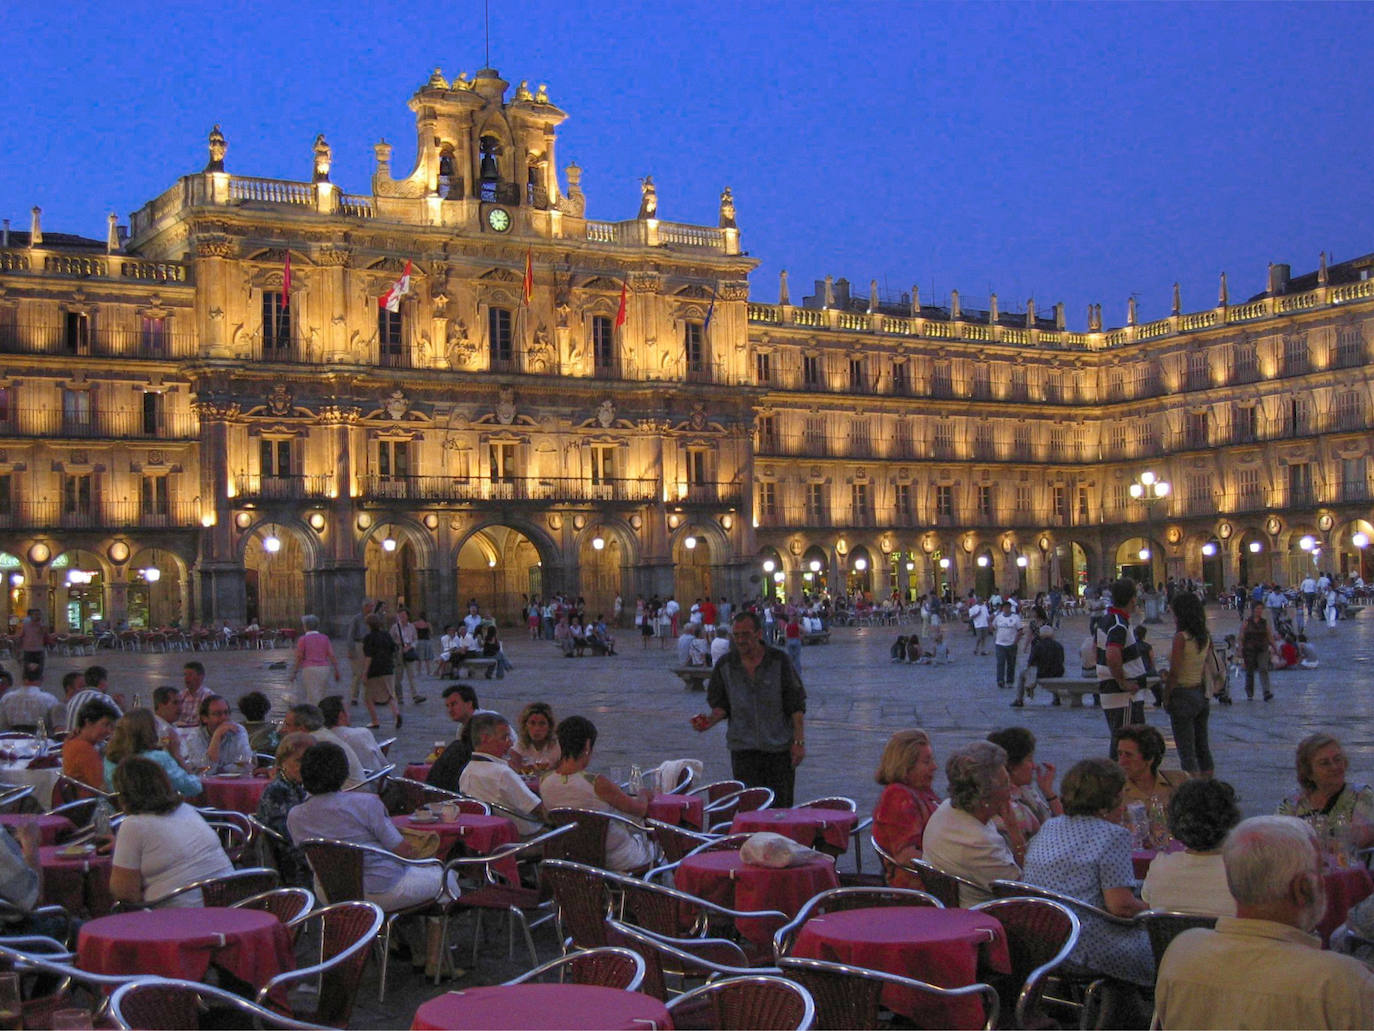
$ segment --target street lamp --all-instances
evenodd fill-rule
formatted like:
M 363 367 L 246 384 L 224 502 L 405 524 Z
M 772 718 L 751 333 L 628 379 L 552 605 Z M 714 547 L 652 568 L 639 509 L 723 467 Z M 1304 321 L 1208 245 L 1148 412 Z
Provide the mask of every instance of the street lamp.
M 1359 551 L 1359 565 L 1358 576 L 1363 580 L 1365 568 L 1364 565 L 1365 549 L 1370 545 L 1370 538 L 1368 534 L 1361 531 L 1352 535 L 1351 542 Z
M 1144 470 L 1129 487 L 1130 496 L 1146 505 L 1147 523 L 1147 531 L 1146 546 L 1140 550 L 1140 560 L 1149 562 L 1150 589 L 1153 589 L 1155 582 L 1150 547 L 1153 542 L 1153 507 L 1167 497 L 1172 489 L 1169 481 L 1158 478 L 1153 471 Z

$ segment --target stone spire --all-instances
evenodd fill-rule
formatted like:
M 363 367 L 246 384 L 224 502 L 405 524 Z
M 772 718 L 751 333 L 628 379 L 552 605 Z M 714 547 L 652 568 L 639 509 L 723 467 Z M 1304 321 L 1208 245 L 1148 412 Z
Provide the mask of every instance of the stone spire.
M 989 321 L 990 325 L 996 325 L 999 318 L 999 309 L 997 296 L 994 292 L 989 294 Z
M 1324 286 L 1328 284 L 1329 280 L 1326 251 L 1320 252 L 1320 261 L 1318 273 L 1318 284 Z
M 117 224 L 118 216 L 114 213 L 107 214 L 107 254 L 116 254 L 120 249 L 120 243 Z
M 31 210 L 31 225 L 29 243 L 30 247 L 36 247 L 41 245 L 43 241 L 41 226 L 41 208 L 35 205 Z
M 957 289 L 951 290 L 950 316 L 953 321 L 961 318 L 961 310 L 959 293 Z
M 779 305 L 790 305 L 790 296 L 788 280 L 788 270 L 782 269 L 779 274 Z
M 1033 296 L 1027 302 L 1025 324 L 1027 328 L 1034 328 L 1036 321 L 1036 306 Z
M 833 276 L 828 274 L 825 278 L 823 302 L 826 309 L 834 308 L 835 303 L 835 297 Z
M 911 289 L 911 315 L 914 317 L 919 317 L 921 312 L 921 307 L 919 290 L 919 286 L 913 282 Z
M 1223 271 L 1220 275 L 1219 300 L 1219 306 L 1226 306 L 1229 302 L 1229 297 L 1226 273 Z
M 878 283 L 876 279 L 870 280 L 870 292 L 867 312 L 871 314 L 877 311 L 878 301 Z
M 1176 316 L 1181 314 L 1181 296 L 1179 283 L 1176 281 L 1173 285 L 1172 306 L 1171 313 Z
M 1127 324 L 1134 327 L 1137 323 L 1137 302 L 1135 296 L 1131 295 L 1128 300 Z

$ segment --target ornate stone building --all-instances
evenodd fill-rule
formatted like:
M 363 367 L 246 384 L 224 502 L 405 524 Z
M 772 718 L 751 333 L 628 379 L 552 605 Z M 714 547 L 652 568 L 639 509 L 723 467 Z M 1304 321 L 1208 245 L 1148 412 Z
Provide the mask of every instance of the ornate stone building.
M 60 631 L 104 619 L 150 625 L 199 619 L 289 624 L 307 610 L 340 624 L 366 594 L 401 599 L 439 619 L 475 596 L 511 618 L 522 595 L 569 591 L 608 611 L 616 594 L 751 595 L 765 589 L 966 590 L 1115 574 L 1190 575 L 1218 584 L 1299 573 L 1317 548 L 1330 568 L 1355 569 L 1369 532 L 1371 257 L 1291 280 L 1275 265 L 1265 295 L 1199 312 L 1105 332 L 1095 311 L 1087 333 L 1066 332 L 1062 313 L 971 311 L 910 296 L 895 306 L 828 280 L 800 304 L 751 304 L 731 193 L 722 193 L 718 227 L 664 222 L 651 178 L 634 219 L 589 221 L 577 166 L 554 172 L 560 111 L 546 96 L 486 70 L 448 83 L 437 71 L 411 98 L 419 139 L 416 167 L 397 179 L 381 143 L 369 195 L 346 195 L 331 181 L 329 144 L 317 138 L 309 182 L 237 176 L 217 127 L 204 171 L 182 177 L 103 241 L 42 233 L 40 219 L 0 241 L 0 558 L 10 611 L 43 607 Z M 1146 467 L 1174 486 L 1148 513 L 1127 488 Z M 395 312 L 379 303 L 409 274 Z

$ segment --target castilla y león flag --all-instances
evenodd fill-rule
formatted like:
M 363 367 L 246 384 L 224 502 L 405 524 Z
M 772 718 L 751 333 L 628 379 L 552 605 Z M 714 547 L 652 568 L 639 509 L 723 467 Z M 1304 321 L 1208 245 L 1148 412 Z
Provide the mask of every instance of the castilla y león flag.
M 379 297 L 379 307 L 392 312 L 398 312 L 401 299 L 410 292 L 410 286 L 412 263 L 408 259 L 404 271 L 400 279 L 389 288 L 387 292 Z

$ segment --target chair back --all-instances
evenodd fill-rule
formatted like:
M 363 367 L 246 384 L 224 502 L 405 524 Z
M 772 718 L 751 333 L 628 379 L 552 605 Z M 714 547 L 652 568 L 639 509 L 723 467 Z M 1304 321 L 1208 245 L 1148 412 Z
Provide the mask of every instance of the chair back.
M 980 886 L 969 880 L 943 871 L 923 859 L 913 858 L 899 865 L 918 878 L 923 890 L 939 899 L 944 906 L 956 909 L 960 904 L 960 885 L 980 891 L 985 891 Z
M 797 804 L 796 808 L 816 808 L 857 812 L 857 803 L 853 799 L 843 796 L 825 796 Z
M 734 780 L 722 780 L 703 785 L 690 790 L 690 794 L 704 794 L 706 803 L 708 806 L 727 796 L 743 790 L 745 786 L 742 781 Z
M 549 822 L 557 827 L 572 825 L 574 829 L 551 842 L 546 854 L 553 858 L 563 859 L 603 869 L 606 864 L 606 839 L 609 828 L 609 821 L 604 814 L 576 808 L 557 808 L 548 811 L 547 816 Z
M 1136 919 L 1117 916 L 1107 910 L 1072 896 L 1048 888 L 1019 881 L 997 879 L 991 882 L 990 888 L 996 898 L 1029 897 L 1046 899 L 1057 902 L 1080 916 L 1089 915 L 1111 924 L 1121 927 L 1137 927 Z
M 292 1019 L 219 988 L 195 982 L 146 976 L 133 981 L 115 990 L 110 1000 L 110 1014 L 118 1027 L 143 1029 L 147 1031 L 175 1031 L 202 1026 L 205 1009 L 235 1010 L 239 1021 L 250 1017 L 256 1027 L 316 1030 L 322 1026 Z
M 1046 980 L 1071 954 L 1079 939 L 1080 923 L 1073 911 L 1053 900 L 1034 897 L 997 898 L 978 904 L 973 909 L 995 917 L 1001 924 L 1006 935 L 1012 970 L 1002 983 L 1003 1011 L 1014 1012 L 1016 1027 L 1034 1027 L 1042 1017 L 1042 1004 Z
M 813 997 L 816 1008 L 816 1027 L 823 1029 L 876 1028 L 882 1026 L 878 1020 L 880 995 L 886 986 L 894 985 L 939 999 L 948 999 L 974 995 L 981 996 L 985 1018 L 983 1028 L 987 1031 L 997 1027 L 1000 1000 L 992 986 L 980 983 L 953 989 L 944 988 L 914 979 L 871 969 L 805 958 L 784 957 L 778 961 L 785 975 L 803 985 Z
M 207 881 L 201 887 L 205 907 L 229 907 L 241 901 L 278 888 L 280 884 L 279 873 L 267 868 L 249 868 Z
M 342 902 L 324 908 L 301 919 L 299 923 L 321 921 L 321 965 L 325 967 L 320 974 L 317 1008 L 313 1014 L 296 1014 L 308 1017 L 312 1022 L 342 1028 L 348 1027 L 365 966 L 371 954 L 370 946 L 380 931 L 384 918 L 379 908 L 368 902 Z
M 324 900 L 331 904 L 340 902 L 365 900 L 363 885 L 364 855 L 362 850 L 351 847 L 346 843 L 311 838 L 298 846 L 309 864 Z
M 1214 929 L 1217 921 L 1217 917 L 1157 910 L 1149 910 L 1136 915 L 1135 920 L 1144 925 L 1148 935 L 1156 966 L 1158 968 L 1169 945 L 1176 936 L 1186 930 L 1196 928 Z
M 5 791 L 0 797 L 0 812 L 7 813 L 18 812 L 21 804 L 32 797 L 34 793 L 33 785 L 28 785 Z
M 711 836 L 687 830 L 679 826 L 650 819 L 645 821 L 652 829 L 665 859 L 669 863 L 676 863 L 692 850 L 711 841 Z
M 826 890 L 816 895 L 805 904 L 796 917 L 775 932 L 773 941 L 774 955 L 779 958 L 789 953 L 802 927 L 808 920 L 829 913 L 854 909 L 908 906 L 944 908 L 940 901 L 929 893 L 908 889 L 860 886 L 854 886 Z
M 576 984 L 613 988 L 626 991 L 638 991 L 642 986 L 646 971 L 645 961 L 636 951 L 625 947 L 611 946 L 576 951 L 557 958 L 504 983 L 510 986 L 555 976 L 560 983 L 568 980 Z
M 634 950 L 644 960 L 645 976 L 640 990 L 663 1001 L 669 999 L 668 978 L 672 976 L 679 985 L 688 978 L 705 979 L 722 975 L 744 975 L 752 972 L 748 960 L 742 949 L 735 943 L 723 938 L 682 938 L 659 935 L 643 927 L 608 918 L 606 923 L 608 943 Z M 774 968 L 752 968 L 752 971 L 765 972 Z
M 316 901 L 312 892 L 302 887 L 281 887 L 268 890 L 245 898 L 231 904 L 231 908 L 240 908 L 272 913 L 284 924 L 289 925 L 313 909 Z
M 557 859 L 545 859 L 541 865 L 541 877 L 553 896 L 561 932 L 578 949 L 606 946 L 605 921 L 610 911 L 611 901 L 606 872 L 578 863 Z
M 693 849 L 687 854 L 692 855 L 718 851 L 739 851 L 750 837 L 752 833 L 738 833 L 715 836 Z
M 807 1031 L 814 1026 L 815 1004 L 809 992 L 797 983 L 778 976 L 761 975 L 732 978 L 712 982 L 679 996 L 667 1004 L 676 1028 L 705 1027 L 715 1029 L 751 1028 L 760 1031 Z M 704 1011 L 708 1022 L 698 1023 L 692 1018 Z

